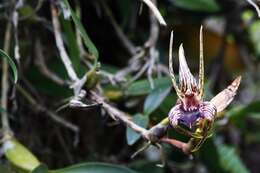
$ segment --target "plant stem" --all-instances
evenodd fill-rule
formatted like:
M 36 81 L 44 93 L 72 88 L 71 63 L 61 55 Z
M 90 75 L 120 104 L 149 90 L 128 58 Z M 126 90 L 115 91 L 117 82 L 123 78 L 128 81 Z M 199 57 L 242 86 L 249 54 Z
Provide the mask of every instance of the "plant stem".
M 70 60 L 68 55 L 65 49 L 65 47 L 62 38 L 61 32 L 61 28 L 58 17 L 58 12 L 55 6 L 53 5 L 51 5 L 52 21 L 54 29 L 54 34 L 56 42 L 57 47 L 59 51 L 61 60 L 62 60 L 64 65 L 65 65 L 67 72 L 71 80 L 74 82 L 78 80 L 79 80 Z
M 164 19 L 160 13 L 158 9 L 151 0 L 140 0 L 143 2 L 147 5 L 154 14 L 158 21 L 161 25 L 165 26 L 167 25 Z
M 102 106 L 106 111 L 109 114 L 113 117 L 120 120 L 122 122 L 127 126 L 132 129 L 138 133 L 144 138 L 148 140 L 149 140 L 148 136 L 147 135 L 148 130 L 145 129 L 134 123 L 131 119 L 126 113 L 119 110 L 111 105 L 105 101 L 103 97 L 94 92 L 91 92 L 91 98 L 95 101 L 102 104 Z
M 65 46 L 63 41 L 62 36 L 61 28 L 58 16 L 58 11 L 54 4 L 51 4 L 50 9 L 51 7 L 52 21 L 56 45 L 59 51 L 60 57 L 66 69 L 67 73 L 69 77 L 72 82 L 71 87 L 74 91 L 74 95 L 77 96 L 80 92 L 87 79 L 87 77 L 86 75 L 80 79 L 79 79 L 77 75 L 67 52 L 66 51 Z M 97 57 L 95 60 L 95 66 L 94 64 L 95 68 L 97 64 Z
M 8 79 L 9 75 L 8 70 L 9 68 L 8 63 L 6 59 L 3 59 L 2 72 L 2 78 L 1 99 L 1 107 L 6 111 L 2 112 L 2 114 L 1 119 L 3 131 L 6 132 L 10 131 L 10 127 L 9 124 L 7 111 L 8 103 L 8 90 L 9 86 Z M 4 48 L 3 48 L 6 53 L 8 53 L 10 48 L 11 33 L 12 25 L 10 21 L 8 21 L 6 28 L 4 42 Z

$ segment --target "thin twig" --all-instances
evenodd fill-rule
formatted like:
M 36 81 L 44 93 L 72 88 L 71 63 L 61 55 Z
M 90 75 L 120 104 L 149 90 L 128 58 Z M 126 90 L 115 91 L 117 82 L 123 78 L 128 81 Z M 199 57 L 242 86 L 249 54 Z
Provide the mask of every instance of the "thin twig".
M 46 65 L 43 54 L 42 46 L 40 40 L 37 38 L 35 42 L 35 54 L 37 58 L 37 61 L 36 59 L 35 63 L 39 68 L 39 69 L 41 72 L 43 74 L 48 78 L 50 79 L 57 84 L 62 86 L 68 83 L 66 82 L 50 70 Z
M 252 0 L 245 0 L 254 7 L 257 13 L 259 18 L 260 18 L 260 10 L 256 3 Z
M 100 1 L 100 2 L 102 6 L 103 7 L 105 12 L 109 19 L 109 20 L 116 32 L 115 32 L 116 34 L 123 44 L 123 45 L 129 53 L 133 56 L 136 54 L 137 50 L 137 49 L 133 43 L 129 40 L 123 32 L 119 25 L 117 23 L 111 11 L 107 5 L 103 0 Z
M 149 14 L 150 22 L 150 32 L 148 40 L 145 42 L 144 46 L 147 48 L 151 47 L 155 47 L 159 36 L 159 26 L 157 22 L 156 21 L 156 17 L 150 10 L 150 16 Z M 155 7 L 157 5 L 157 1 L 156 0 L 152 0 L 152 1 Z
M 147 5 L 154 14 L 157 19 L 161 25 L 167 26 L 165 25 L 167 25 L 164 19 L 157 8 L 153 3 L 151 0 L 140 0 L 142 1 Z
M 73 164 L 74 160 L 72 154 L 71 154 L 67 144 L 64 138 L 63 137 L 63 136 L 59 129 L 58 130 L 57 128 L 56 133 L 58 137 L 58 139 L 60 143 L 62 148 L 63 148 L 65 155 L 67 158 L 70 164 Z
M 15 9 L 12 15 L 12 21 L 14 28 L 13 26 L 14 30 L 14 38 L 15 42 L 14 51 L 14 56 L 16 60 L 18 63 L 19 65 L 20 61 L 20 56 L 21 58 L 20 51 L 19 43 L 18 30 L 19 18 L 19 14 L 17 10 L 18 10 L 19 6 L 19 2 L 21 1 L 18 1 L 15 7 Z
M 151 144 L 156 146 L 159 147 L 161 153 L 163 163 L 164 163 L 163 150 L 161 144 L 160 146 L 160 142 L 162 142 L 170 144 L 182 150 L 183 152 L 188 154 L 190 152 L 191 144 L 179 141 L 180 140 L 172 139 L 164 137 L 166 131 L 169 123 L 168 118 L 166 118 L 158 124 L 154 126 L 149 130 L 147 130 L 133 122 L 129 116 L 129 115 L 117 109 L 117 108 L 106 102 L 104 98 L 95 92 L 91 91 L 93 92 L 90 92 L 90 98 L 94 101 L 101 104 L 103 108 L 113 119 L 117 119 L 119 120 L 127 126 L 132 129 L 136 132 L 140 134 L 144 139 L 148 140 L 148 143 L 134 154 L 133 156 L 135 156 L 139 153 L 147 148 Z
M 151 89 L 154 89 L 154 85 L 153 76 L 152 78 L 153 71 L 155 64 L 155 62 L 158 57 L 158 51 L 153 47 L 152 47 L 149 52 L 150 56 L 151 55 L 149 59 L 149 64 L 147 72 L 147 75 L 149 83 L 150 83 Z
M 59 49 L 60 57 L 62 59 L 63 63 L 65 66 L 68 74 L 70 78 L 74 82 L 79 80 L 75 71 L 70 60 L 65 48 L 61 33 L 61 29 L 58 17 L 58 12 L 55 6 L 51 4 L 52 20 L 56 44 L 58 49 Z
M 142 76 L 142 75 L 146 70 L 146 68 L 147 70 L 149 66 L 149 62 L 150 61 L 146 62 L 143 66 L 138 72 L 139 73 L 135 73 L 137 74 L 129 80 L 125 85 L 125 86 L 129 86 L 129 85 L 140 77 Z
M 58 11 L 54 4 L 51 4 L 52 21 L 54 30 L 54 34 L 57 47 L 59 50 L 60 57 L 65 67 L 69 77 L 72 81 L 71 89 L 72 87 L 74 91 L 74 95 L 77 96 L 80 92 L 87 79 L 87 77 L 85 74 L 82 79 L 79 79 L 72 65 L 72 64 L 71 60 L 70 60 L 65 48 L 64 43 L 62 39 L 61 29 L 60 24 L 58 17 Z
M 22 95 L 32 106 L 36 111 L 38 111 L 46 113 L 45 115 L 49 116 L 50 118 L 59 124 L 60 124 L 65 127 L 73 131 L 77 134 L 79 133 L 79 128 L 75 125 L 67 121 L 48 109 L 43 105 L 38 103 L 29 93 L 18 84 L 16 86 L 17 89 Z
M 176 147 L 177 148 L 181 149 L 184 153 L 189 153 L 188 148 L 189 148 L 188 144 L 175 139 L 166 138 L 162 138 L 161 141 L 172 145 Z
M 10 130 L 10 128 L 9 124 L 7 111 L 8 103 L 8 96 L 9 80 L 8 82 L 9 75 L 8 70 L 9 68 L 8 63 L 6 59 L 3 59 L 2 72 L 2 80 L 1 97 L 1 106 L 5 111 L 2 112 L 1 120 L 2 122 L 2 127 L 4 131 L 5 132 L 11 131 Z M 8 21 L 5 33 L 4 44 L 4 50 L 7 54 L 9 52 L 10 46 L 11 36 L 11 32 L 12 26 L 10 21 Z
M 153 76 L 152 77 L 155 66 L 157 69 L 158 59 L 158 51 L 155 49 L 159 34 L 159 25 L 156 18 L 156 17 L 152 10 L 148 13 L 150 13 L 149 18 L 150 16 L 150 33 L 148 38 L 146 42 L 144 43 L 143 48 L 140 48 L 134 45 L 124 34 L 119 26 L 116 22 L 109 7 L 102 1 L 100 2 L 103 7 L 106 14 L 108 16 L 111 23 L 115 29 L 117 34 L 121 41 L 128 51 L 132 56 L 132 57 L 129 61 L 128 66 L 118 72 L 117 73 L 114 77 L 116 79 L 118 78 L 116 77 L 125 78 L 128 74 L 135 73 L 131 80 L 127 82 L 124 86 L 126 86 L 133 82 L 139 78 L 146 72 L 147 72 L 147 76 L 150 83 L 151 88 L 153 88 L 154 87 Z M 156 0 L 152 0 L 151 2 L 156 8 Z M 110 82 L 115 82 L 112 79 L 110 76 Z
M 114 116 L 115 118 L 120 120 L 121 121 L 129 127 L 138 133 L 143 137 L 148 140 L 150 140 L 149 139 L 147 135 L 148 130 L 145 129 L 134 123 L 129 116 L 125 113 L 119 110 L 108 103 L 107 103 L 103 97 L 92 91 L 91 94 L 91 96 L 92 100 L 97 102 L 98 103 L 102 104 L 102 106 L 109 114 Z
M 150 34 L 148 39 L 145 43 L 144 46 L 147 48 L 149 48 L 149 66 L 147 71 L 147 75 L 150 85 L 152 89 L 154 88 L 154 84 L 152 76 L 154 65 L 155 67 L 156 59 L 158 59 L 159 54 L 155 47 L 159 36 L 159 26 L 156 20 L 155 14 L 150 11 Z M 152 1 L 156 7 L 157 4 L 157 2 L 156 0 L 152 0 Z

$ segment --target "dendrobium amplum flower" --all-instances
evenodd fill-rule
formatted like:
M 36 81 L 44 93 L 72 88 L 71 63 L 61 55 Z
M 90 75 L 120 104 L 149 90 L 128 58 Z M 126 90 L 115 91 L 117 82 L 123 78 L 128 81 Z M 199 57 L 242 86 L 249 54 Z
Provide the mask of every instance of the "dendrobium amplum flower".
M 173 33 L 171 33 L 170 41 L 169 54 L 169 66 L 170 74 L 172 81 L 174 89 L 175 88 L 178 98 L 176 105 L 171 109 L 168 116 L 171 125 L 177 130 L 191 137 L 196 138 L 203 138 L 203 140 L 197 143 L 202 143 L 209 134 L 213 123 L 217 116 L 217 113 L 222 111 L 228 106 L 235 96 L 241 80 L 241 76 L 237 77 L 229 86 L 209 101 L 203 101 L 204 85 L 204 70 L 203 49 L 203 45 L 202 26 L 200 32 L 200 55 L 199 76 L 199 80 L 197 81 L 192 74 L 187 64 L 182 43 L 179 48 L 179 86 L 177 84 L 172 65 L 172 55 Z

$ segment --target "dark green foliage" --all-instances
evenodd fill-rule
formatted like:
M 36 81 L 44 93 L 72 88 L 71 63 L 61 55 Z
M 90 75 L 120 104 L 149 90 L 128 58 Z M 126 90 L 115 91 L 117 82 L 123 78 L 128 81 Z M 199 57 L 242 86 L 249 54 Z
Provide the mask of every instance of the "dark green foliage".
M 76 165 L 62 169 L 56 170 L 51 172 L 56 173 L 105 173 L 103 172 L 110 173 L 138 173 L 128 168 L 122 166 L 105 163 L 85 163 L 87 164 L 82 164 Z
M 139 138 L 140 140 L 141 135 L 137 133 L 132 129 L 128 127 L 126 132 L 127 142 L 128 145 L 133 145 Z M 140 126 L 146 128 L 148 124 L 149 119 L 150 118 L 145 115 L 139 114 L 135 114 L 137 115 L 134 115 L 132 119 L 133 121 L 134 122 Z
M 8 55 L 9 54 L 7 54 L 2 50 L 0 48 L 0 54 L 1 58 L 3 58 L 7 61 L 11 68 L 13 72 L 14 79 L 14 83 L 16 83 L 18 79 L 18 75 L 17 68 L 14 62 Z

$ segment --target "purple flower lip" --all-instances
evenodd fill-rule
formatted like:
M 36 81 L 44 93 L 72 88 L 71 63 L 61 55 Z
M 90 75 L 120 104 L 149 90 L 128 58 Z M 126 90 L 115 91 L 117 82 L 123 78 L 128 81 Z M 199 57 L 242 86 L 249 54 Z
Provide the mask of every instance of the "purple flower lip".
M 202 116 L 199 110 L 195 110 L 195 111 L 188 112 L 184 112 L 182 116 L 178 119 L 178 124 L 180 124 L 184 125 L 189 128 L 192 129 L 195 125 L 197 121 L 201 118 L 202 118 Z
M 214 118 L 216 114 L 216 107 L 211 103 L 206 101 L 204 102 L 203 102 L 197 106 L 194 106 L 194 109 L 190 110 L 185 110 L 182 103 L 178 104 L 172 108 L 168 115 L 172 126 L 175 127 L 176 127 L 179 125 L 183 125 L 192 130 L 197 127 L 197 123 L 204 119 L 206 119 L 210 121 L 214 121 Z

